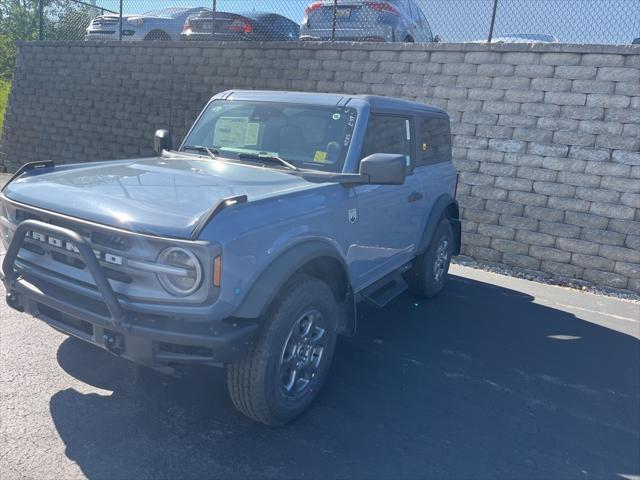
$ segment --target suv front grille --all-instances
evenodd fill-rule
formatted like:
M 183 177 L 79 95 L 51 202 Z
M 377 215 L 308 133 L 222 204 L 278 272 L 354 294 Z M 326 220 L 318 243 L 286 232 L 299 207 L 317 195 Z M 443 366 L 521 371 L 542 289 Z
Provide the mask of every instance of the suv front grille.
M 96 27 L 103 26 L 114 26 L 118 24 L 118 19 L 104 18 L 97 18 L 92 21 L 92 26 Z
M 17 224 L 26 220 L 35 220 L 71 229 L 79 233 L 97 249 L 124 252 L 132 249 L 132 239 L 126 236 L 88 229 L 77 223 L 50 218 L 21 209 L 15 209 L 13 216 Z M 79 254 L 66 248 L 66 244 L 60 245 L 53 244 L 49 241 L 44 241 L 31 237 L 27 237 L 23 245 L 24 249 L 43 258 L 43 267 L 47 261 L 47 257 L 56 262 L 73 268 L 79 271 L 88 272 L 86 265 Z M 117 269 L 122 263 L 122 257 L 109 253 L 109 259 L 119 259 L 121 263 L 105 261 L 106 255 L 95 249 L 96 256 L 100 259 L 104 273 L 110 279 L 126 284 L 131 284 L 133 280 L 130 275 Z M 65 238 L 59 241 L 66 242 Z M 49 240 L 51 236 L 45 238 Z M 104 264 L 114 264 L 109 266 Z
M 125 237 L 121 235 L 112 235 L 97 231 L 93 231 L 90 236 L 91 242 L 93 244 L 121 251 L 127 251 L 131 249 L 132 243 L 131 239 L 129 237 Z

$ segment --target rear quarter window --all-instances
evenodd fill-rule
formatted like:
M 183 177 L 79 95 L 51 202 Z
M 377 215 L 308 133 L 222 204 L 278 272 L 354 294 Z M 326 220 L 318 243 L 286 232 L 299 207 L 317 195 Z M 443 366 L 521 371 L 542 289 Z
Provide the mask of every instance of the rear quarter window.
M 423 117 L 418 121 L 418 157 L 417 166 L 433 164 L 443 162 L 450 161 L 452 153 L 450 126 L 448 118 L 440 117 L 433 117 L 429 118 Z

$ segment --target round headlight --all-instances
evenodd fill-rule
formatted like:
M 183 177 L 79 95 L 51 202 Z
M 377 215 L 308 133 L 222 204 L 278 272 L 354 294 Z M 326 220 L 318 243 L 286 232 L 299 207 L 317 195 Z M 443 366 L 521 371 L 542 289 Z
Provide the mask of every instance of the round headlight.
M 162 267 L 167 267 L 164 272 L 157 273 L 158 279 L 167 292 L 176 296 L 186 296 L 196 291 L 199 287 L 202 281 L 202 267 L 196 256 L 188 250 L 178 247 L 171 247 L 162 251 L 158 258 L 158 262 Z

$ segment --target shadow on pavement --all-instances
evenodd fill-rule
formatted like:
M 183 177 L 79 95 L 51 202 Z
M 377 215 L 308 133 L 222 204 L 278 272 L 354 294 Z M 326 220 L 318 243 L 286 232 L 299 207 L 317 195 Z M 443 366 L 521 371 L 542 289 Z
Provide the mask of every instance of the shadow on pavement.
M 68 455 L 89 478 L 305 478 L 545 477 L 610 477 L 619 474 L 640 474 L 640 343 L 632 337 L 583 321 L 568 313 L 532 303 L 533 298 L 519 292 L 454 276 L 442 297 L 427 302 L 405 295 L 383 310 L 361 309 L 358 336 L 340 341 L 330 378 L 314 407 L 294 424 L 277 430 L 258 425 L 236 413 L 227 396 L 223 370 L 192 368 L 179 380 L 136 366 L 79 341 L 67 338 L 59 348 L 58 361 L 67 372 L 86 383 L 111 391 L 103 394 L 83 394 L 69 388 L 53 395 L 49 408 Z

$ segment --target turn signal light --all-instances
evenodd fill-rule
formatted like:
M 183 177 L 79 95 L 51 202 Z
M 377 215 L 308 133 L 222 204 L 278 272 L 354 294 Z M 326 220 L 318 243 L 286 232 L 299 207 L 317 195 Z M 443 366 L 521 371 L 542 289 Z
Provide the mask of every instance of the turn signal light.
M 214 260 L 213 265 L 213 269 L 212 280 L 213 286 L 218 287 L 220 287 L 221 283 L 221 256 L 217 256 Z

